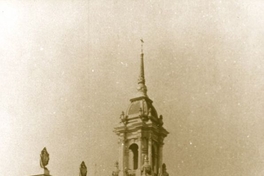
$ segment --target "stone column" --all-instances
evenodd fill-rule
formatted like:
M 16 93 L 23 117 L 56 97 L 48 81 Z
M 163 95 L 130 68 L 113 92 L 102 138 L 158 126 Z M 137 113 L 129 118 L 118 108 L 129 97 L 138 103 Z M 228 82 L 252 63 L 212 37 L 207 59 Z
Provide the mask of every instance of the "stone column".
M 142 138 L 140 135 L 138 138 L 138 148 L 139 146 L 138 153 L 138 168 L 137 171 L 138 169 L 137 175 L 141 175 L 141 171 L 142 161 Z
M 163 162 L 163 143 L 160 143 L 159 146 L 159 163 L 158 166 L 159 164 L 158 168 L 159 166 L 159 170 L 161 170 Z
M 152 161 L 152 140 L 151 133 L 148 140 L 148 157 L 149 163 L 151 167 L 152 171 L 153 170 Z
M 141 140 L 141 144 L 142 158 L 141 162 L 142 160 L 142 166 L 144 162 L 143 163 L 144 159 L 143 155 L 147 155 L 148 147 L 147 138 L 143 138 L 142 136 Z
M 125 162 L 124 164 L 125 157 L 124 159 L 125 149 L 125 140 L 121 138 L 119 144 L 120 142 L 119 155 L 119 164 L 120 172 L 120 176 L 124 176 L 125 175 L 124 172 L 124 166 Z
M 158 157 L 158 152 L 159 154 L 158 149 L 156 146 L 155 155 L 155 173 L 159 174 L 158 173 L 159 164 Z

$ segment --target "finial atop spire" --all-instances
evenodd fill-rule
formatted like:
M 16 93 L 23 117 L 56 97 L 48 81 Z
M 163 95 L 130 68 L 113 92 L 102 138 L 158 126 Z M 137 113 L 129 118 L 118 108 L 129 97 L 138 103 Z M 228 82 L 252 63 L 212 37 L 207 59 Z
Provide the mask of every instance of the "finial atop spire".
M 143 39 L 141 39 L 141 54 L 143 54 L 143 45 L 144 43 Z
M 144 42 L 142 38 L 141 41 L 141 58 L 140 69 L 140 73 L 138 81 L 139 86 L 138 89 L 139 92 L 143 93 L 143 96 L 147 96 L 147 88 L 145 84 L 144 68 L 144 57 L 143 48 L 143 44 Z

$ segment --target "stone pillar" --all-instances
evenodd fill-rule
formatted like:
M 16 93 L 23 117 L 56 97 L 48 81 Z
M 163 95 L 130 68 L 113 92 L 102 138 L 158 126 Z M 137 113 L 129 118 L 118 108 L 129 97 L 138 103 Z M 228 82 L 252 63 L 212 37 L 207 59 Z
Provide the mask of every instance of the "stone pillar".
M 138 168 L 137 171 L 138 169 L 137 174 L 138 175 L 140 176 L 141 174 L 142 159 L 142 138 L 140 135 L 138 138 L 138 148 L 139 146 L 138 153 Z
M 133 154 L 132 150 L 126 149 L 126 155 L 124 156 L 127 156 L 127 160 L 126 158 L 127 164 L 125 164 L 127 168 L 132 169 L 134 169 L 134 152 Z
M 149 163 L 151 167 L 152 171 L 153 170 L 152 161 L 152 140 L 151 133 L 148 140 L 148 157 Z
M 125 140 L 121 139 L 120 140 L 119 156 L 119 162 L 120 172 L 120 176 L 124 176 L 124 161 L 125 157 L 124 159 L 125 149 Z
M 159 163 L 158 166 L 159 164 L 158 168 L 159 166 L 159 170 L 161 170 L 163 162 L 163 143 L 160 143 L 159 146 Z
M 158 149 L 156 146 L 155 155 L 155 173 L 159 174 L 158 173 L 159 164 L 158 157 Z
M 142 138 L 141 140 L 141 144 L 142 148 L 141 146 L 142 156 L 140 157 L 142 157 L 141 161 L 143 162 L 141 162 L 143 166 L 144 161 L 143 163 L 144 159 L 144 156 L 142 155 L 147 155 L 148 147 L 147 138 Z

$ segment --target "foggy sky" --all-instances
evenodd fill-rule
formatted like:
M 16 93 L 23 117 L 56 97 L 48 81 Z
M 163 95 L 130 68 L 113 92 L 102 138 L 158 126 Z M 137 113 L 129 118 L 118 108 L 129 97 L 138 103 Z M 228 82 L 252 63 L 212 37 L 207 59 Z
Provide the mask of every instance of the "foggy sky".
M 187 176 L 260 176 L 264 174 L 264 57 L 264 3 L 260 0 L 223 1 L 219 0 L 196 0 L 192 1 L 180 0 L 173 1 L 105 0 L 53 1 L 27 0 L 25 1 L 0 1 L 0 171 L 1 175 L 12 176 L 42 174 L 42 170 L 39 166 L 39 156 L 42 149 L 46 146 L 50 156 L 49 169 L 54 176 L 71 175 L 78 175 L 80 162 L 84 160 L 88 168 L 88 175 L 110 175 L 118 158 L 117 139 L 112 130 L 119 121 L 119 115 L 129 106 L 129 99 L 135 95 L 139 70 L 140 38 L 144 38 L 145 68 L 146 81 L 149 96 L 153 101 L 158 113 L 164 116 L 164 126 L 170 133 L 165 140 L 164 151 L 164 160 L 170 175 Z

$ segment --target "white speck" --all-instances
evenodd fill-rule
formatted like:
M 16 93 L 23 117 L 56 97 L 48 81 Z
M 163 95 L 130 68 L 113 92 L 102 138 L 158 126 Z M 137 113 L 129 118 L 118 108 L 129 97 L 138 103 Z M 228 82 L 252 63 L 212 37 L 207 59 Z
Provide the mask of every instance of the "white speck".
M 121 64 L 127 67 L 129 65 L 127 63 L 121 62 L 120 61 Z
M 249 136 L 251 135 L 247 135 L 247 138 L 251 137 Z
M 45 49 L 42 47 L 40 47 L 40 50 L 43 51 Z
M 192 142 L 190 140 L 190 145 L 192 145 Z
M 94 72 L 94 69 L 90 70 L 93 72 Z
M 236 105 L 240 106 L 242 104 L 239 103 Z

